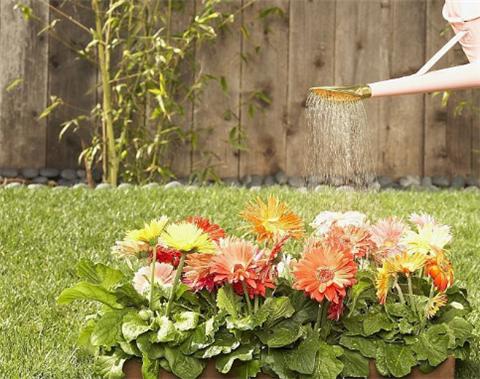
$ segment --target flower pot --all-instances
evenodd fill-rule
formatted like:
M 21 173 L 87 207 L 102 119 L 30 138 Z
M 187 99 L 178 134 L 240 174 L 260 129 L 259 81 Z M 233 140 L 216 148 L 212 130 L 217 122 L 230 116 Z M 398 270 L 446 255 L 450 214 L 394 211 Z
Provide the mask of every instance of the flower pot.
M 455 379 L 455 357 L 449 357 L 448 359 L 438 366 L 430 373 L 422 373 L 417 367 L 413 368 L 411 373 L 403 378 L 406 379 Z M 370 360 L 369 365 L 369 379 L 381 379 L 386 378 L 377 371 L 374 360 Z
M 235 379 L 237 375 L 233 374 L 222 374 L 218 372 L 215 368 L 215 360 L 209 360 L 207 365 L 203 373 L 198 379 Z M 143 379 L 141 372 L 141 362 L 138 360 L 132 359 L 124 363 L 123 370 L 125 374 L 125 379 Z M 159 379 L 177 379 L 177 377 L 171 373 L 161 370 L 159 375 Z M 264 374 L 260 374 L 256 377 L 259 379 L 271 379 L 271 377 Z

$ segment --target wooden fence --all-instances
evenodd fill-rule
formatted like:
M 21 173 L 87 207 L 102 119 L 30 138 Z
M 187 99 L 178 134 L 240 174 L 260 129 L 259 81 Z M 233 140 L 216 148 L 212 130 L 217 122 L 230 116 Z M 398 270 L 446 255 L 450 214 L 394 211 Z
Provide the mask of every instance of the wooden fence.
M 249 174 L 270 174 L 282 169 L 290 175 L 302 174 L 306 133 L 304 110 L 307 89 L 313 85 L 349 84 L 370 82 L 414 73 L 452 35 L 441 15 L 443 0 L 260 0 L 239 13 L 229 30 L 221 34 L 214 44 L 198 50 L 195 59 L 202 72 L 225 77 L 228 84 L 228 96 L 224 95 L 219 85 L 209 85 L 201 101 L 192 106 L 184 127 L 211 130 L 198 145 L 217 154 L 216 170 L 221 177 L 234 177 Z M 79 59 L 54 38 L 45 35 L 37 36 L 38 26 L 25 22 L 13 8 L 14 0 L 1 0 L 0 8 L 0 167 L 75 167 L 80 144 L 78 136 L 69 133 L 63 141 L 58 141 L 59 124 L 74 115 L 77 109 L 90 109 L 97 101 L 97 93 L 94 89 L 98 79 L 95 67 Z M 480 175 L 480 116 L 467 110 L 461 115 L 454 115 L 455 102 L 464 100 L 480 106 L 479 91 L 468 90 L 454 94 L 446 108 L 442 108 L 438 97 L 420 95 L 370 100 L 366 102 L 371 135 L 378 159 L 379 172 L 393 176 L 410 174 L 425 175 Z M 206 164 L 201 152 L 182 148 L 176 153 L 174 167 L 181 176 Z M 248 138 L 248 152 L 233 151 L 228 142 L 228 132 L 238 121 L 234 119 L 225 120 L 224 113 L 227 108 L 239 115 L 241 126 Z M 248 116 L 246 101 L 250 93 L 261 90 L 273 100 L 252 118 Z M 63 22 L 57 26 L 59 34 L 78 47 L 89 37 L 80 29 Z M 64 108 L 39 122 L 38 116 L 47 103 L 49 94 L 59 96 L 74 107 Z M 74 8 L 68 2 L 51 0 L 51 5 L 58 6 L 89 25 L 91 17 L 87 10 Z M 28 0 L 36 15 L 46 21 L 54 16 L 44 1 Z M 458 46 L 436 67 L 443 67 L 467 62 Z M 280 7 L 285 15 L 260 19 L 259 11 L 270 7 Z M 249 4 L 248 0 L 232 0 L 229 6 L 238 8 Z M 6 87 L 16 79 L 22 79 L 22 84 L 7 93 Z M 194 0 L 186 0 L 192 2 L 186 9 L 193 13 Z M 243 24 L 249 34 L 240 32 Z

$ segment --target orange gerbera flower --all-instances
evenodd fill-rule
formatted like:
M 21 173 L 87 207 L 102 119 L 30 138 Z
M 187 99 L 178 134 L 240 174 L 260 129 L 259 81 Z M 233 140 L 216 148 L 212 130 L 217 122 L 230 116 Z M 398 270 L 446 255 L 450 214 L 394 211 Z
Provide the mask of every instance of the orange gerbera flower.
M 391 267 L 390 271 L 394 271 L 398 273 L 402 273 L 406 276 L 410 276 L 414 272 L 420 269 L 425 265 L 426 259 L 426 255 L 422 253 L 414 253 L 412 254 L 405 251 L 401 253 L 391 257 L 384 262 L 387 266 Z
M 304 291 L 313 299 L 320 302 L 325 298 L 332 303 L 339 304 L 342 299 L 346 296 L 346 288 L 350 287 L 356 283 L 355 275 L 357 271 L 357 267 L 350 252 L 334 246 L 324 245 L 313 249 L 305 254 L 303 256 L 294 267 L 294 288 Z
M 258 241 L 270 241 L 280 237 L 287 235 L 292 238 L 298 239 L 302 237 L 304 233 L 303 223 L 300 217 L 291 211 L 284 202 L 280 202 L 278 198 L 270 196 L 266 204 L 258 197 L 256 202 L 250 203 L 247 207 L 240 215 L 252 225 L 252 231 L 257 235 Z
M 209 220 L 200 216 L 191 216 L 186 219 L 186 221 L 194 224 L 208 234 L 211 240 L 218 243 L 220 239 L 225 237 L 225 233 L 224 229 L 217 224 L 213 223 Z
M 256 247 L 251 242 L 239 239 L 232 238 L 223 241 L 218 250 L 218 254 L 212 260 L 211 270 L 214 275 L 214 281 L 218 283 L 221 282 L 235 283 L 244 281 L 249 282 L 254 285 L 255 272 L 254 271 L 254 258 L 257 251 Z
M 439 251 L 436 256 L 432 257 L 428 259 L 425 266 L 427 275 L 431 277 L 435 286 L 439 291 L 444 292 L 447 288 L 451 287 L 454 281 L 454 275 L 452 265 L 443 252 Z
M 215 287 L 214 276 L 211 272 L 210 268 L 214 255 L 212 254 L 206 254 L 195 253 L 187 255 L 184 271 L 184 283 L 191 287 L 195 291 L 199 291 L 206 288 L 208 291 L 212 291 Z
M 446 305 L 448 301 L 448 296 L 444 293 L 439 293 L 436 295 L 428 301 L 425 311 L 427 318 L 429 319 L 433 318 L 440 309 L 442 307 Z

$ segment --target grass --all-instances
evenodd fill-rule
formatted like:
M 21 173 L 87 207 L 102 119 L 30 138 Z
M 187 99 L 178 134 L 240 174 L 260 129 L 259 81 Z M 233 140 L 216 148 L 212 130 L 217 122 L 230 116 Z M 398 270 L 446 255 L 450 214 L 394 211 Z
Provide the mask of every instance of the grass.
M 429 193 L 423 192 L 348 193 L 328 190 L 321 193 L 306 193 L 280 188 L 266 189 L 257 194 L 246 190 L 210 187 L 191 191 L 185 189 L 163 190 L 142 189 L 124 190 L 65 190 L 61 191 L 16 189 L 0 190 L 0 378 L 90 378 L 92 362 L 88 355 L 76 349 L 75 344 L 78 327 L 90 308 L 86 304 L 76 303 L 72 306 L 57 306 L 55 300 L 61 290 L 75 281 L 75 264 L 82 256 L 105 262 L 111 259 L 109 250 L 114 241 L 127 229 L 142 225 L 143 221 L 164 214 L 174 218 L 182 218 L 191 214 L 207 215 L 233 233 L 239 220 L 238 215 L 245 202 L 258 194 L 265 196 L 272 191 L 285 200 L 309 222 L 320 210 L 346 210 L 353 209 L 365 212 L 374 219 L 392 214 L 405 217 L 414 211 L 431 213 L 442 222 L 451 224 L 455 238 L 451 254 L 459 282 L 468 288 L 475 311 L 471 319 L 477 326 L 475 332 L 477 338 L 469 361 L 459 364 L 458 378 L 477 378 L 480 370 L 480 282 L 477 277 L 480 270 L 480 196 L 474 193 L 450 192 Z

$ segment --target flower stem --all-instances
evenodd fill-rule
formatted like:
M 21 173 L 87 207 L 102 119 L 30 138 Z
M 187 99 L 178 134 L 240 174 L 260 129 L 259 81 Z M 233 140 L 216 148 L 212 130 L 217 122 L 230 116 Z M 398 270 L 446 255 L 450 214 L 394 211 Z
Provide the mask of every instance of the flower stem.
M 243 291 L 244 291 L 245 300 L 247 305 L 249 315 L 250 314 L 252 314 L 252 306 L 248 293 L 247 287 L 245 283 L 246 282 L 242 282 Z
M 412 285 L 411 278 L 410 276 L 407 276 L 408 289 L 409 295 L 409 300 L 412 311 L 415 314 L 417 314 L 416 308 L 414 302 L 414 298 Z
M 170 296 L 167 304 L 166 313 L 167 318 L 169 316 L 171 311 L 171 307 L 173 303 L 174 297 L 175 299 L 176 290 L 180 281 L 181 276 L 185 262 L 186 256 L 186 254 L 182 252 L 181 258 L 179 264 L 177 268 L 176 273 L 172 287 Z
M 156 256 L 156 252 L 155 247 L 152 252 L 151 272 L 150 283 L 150 290 L 149 305 L 151 310 L 153 311 L 153 304 L 154 284 L 155 274 Z
M 258 311 L 259 305 L 259 298 L 256 294 L 255 296 L 254 301 L 254 312 L 256 313 Z
M 399 278 L 395 277 L 394 284 L 394 286 L 398 292 L 399 297 L 402 304 L 405 304 L 405 299 L 402 291 L 398 283 L 398 279 Z
M 322 309 L 321 314 L 320 331 L 320 335 L 323 340 L 326 339 L 326 338 L 330 331 L 330 326 L 327 319 L 329 301 L 324 300 L 321 307 Z
M 314 330 L 318 330 L 320 329 L 322 314 L 322 310 L 323 308 L 320 302 L 318 306 L 317 317 L 316 322 L 314 326 Z

